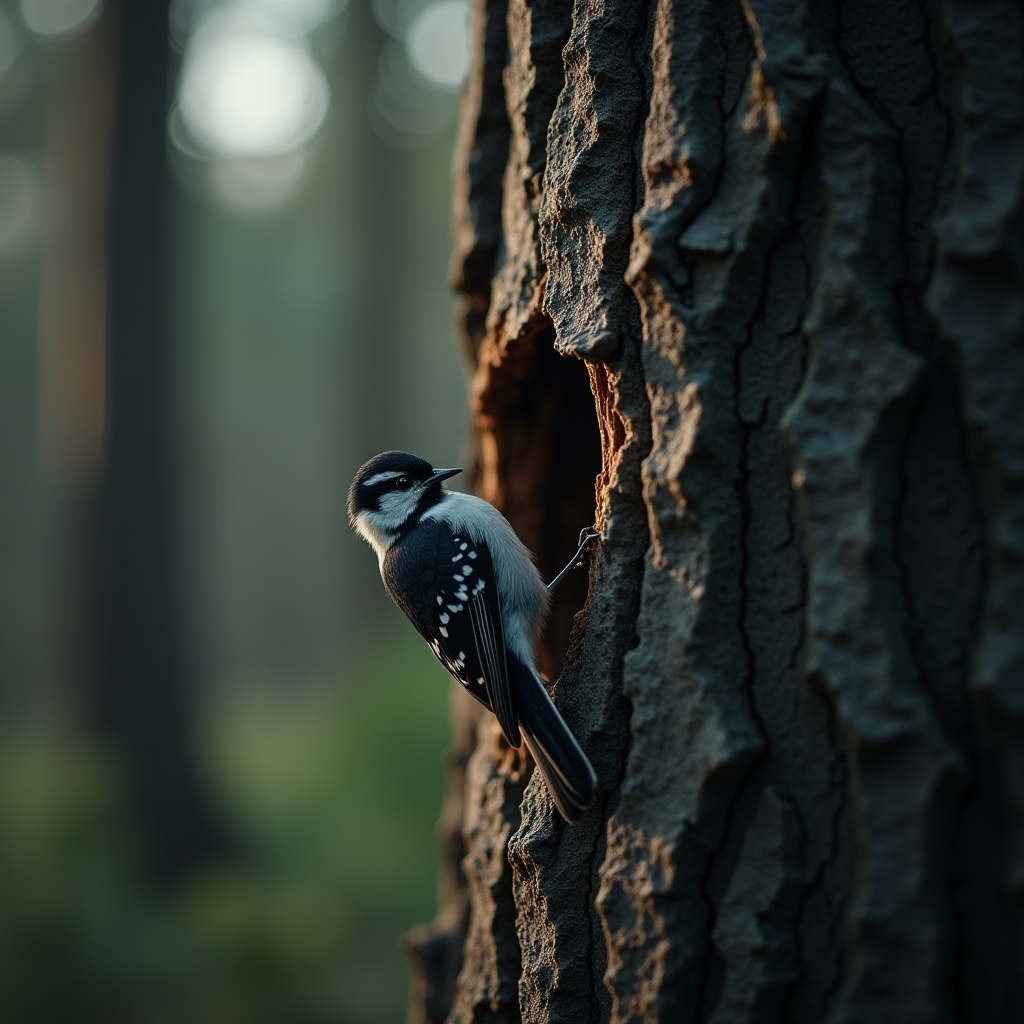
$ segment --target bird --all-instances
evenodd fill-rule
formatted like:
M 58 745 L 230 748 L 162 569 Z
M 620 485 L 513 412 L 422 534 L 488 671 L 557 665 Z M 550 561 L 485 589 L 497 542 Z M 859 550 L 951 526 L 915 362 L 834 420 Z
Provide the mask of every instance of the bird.
M 426 460 L 402 451 L 386 451 L 366 461 L 357 472 L 350 487 L 347 506 L 351 527 L 375 550 L 385 590 L 431 648 L 436 657 L 469 694 L 495 714 L 508 745 L 518 749 L 524 741 L 543 776 L 558 811 L 569 824 L 578 822 L 593 801 L 597 779 L 595 770 L 549 696 L 534 663 L 533 644 L 549 606 L 550 595 L 530 553 L 503 515 L 487 501 L 472 495 L 448 490 L 443 484 L 462 469 L 436 469 Z M 554 580 L 553 586 L 574 566 L 594 533 L 588 533 L 572 563 Z

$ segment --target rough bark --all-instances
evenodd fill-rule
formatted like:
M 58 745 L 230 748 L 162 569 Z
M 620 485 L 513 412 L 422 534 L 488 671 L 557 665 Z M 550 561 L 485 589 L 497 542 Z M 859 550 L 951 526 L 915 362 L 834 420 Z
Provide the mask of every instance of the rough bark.
M 477 50 L 457 158 L 455 283 L 469 296 L 479 492 L 502 509 L 549 573 L 571 549 L 571 534 L 596 519 L 603 539 L 590 567 L 589 591 L 559 594 L 541 660 L 557 679 L 556 702 L 596 765 L 600 795 L 581 825 L 564 825 L 535 773 L 503 747 L 490 720 L 480 720 L 459 793 L 465 853 L 451 895 L 467 913 L 462 960 L 422 961 L 424 990 L 447 995 L 413 1007 L 427 1021 L 998 1021 L 1024 1017 L 1024 643 L 1024 214 L 1024 18 L 1020 4 L 962 0 L 813 4 L 805 0 L 662 0 L 633 4 L 506 0 L 507 53 L 496 44 L 501 3 L 478 6 Z M 507 156 L 495 140 L 507 116 Z M 503 179 L 485 169 L 501 155 Z

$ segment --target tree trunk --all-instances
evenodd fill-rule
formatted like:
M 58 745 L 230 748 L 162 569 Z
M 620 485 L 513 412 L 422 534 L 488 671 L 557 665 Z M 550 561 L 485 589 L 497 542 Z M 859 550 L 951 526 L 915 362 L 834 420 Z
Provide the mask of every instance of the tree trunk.
M 657 0 L 641 3 L 476 0 L 476 63 L 465 95 L 456 173 L 455 281 L 466 296 L 481 494 L 504 511 L 549 576 L 571 552 L 576 532 L 596 519 L 603 540 L 591 563 L 589 595 L 567 587 L 556 599 L 544 653 L 561 710 L 595 764 L 601 792 L 581 825 L 559 819 L 538 775 L 505 750 L 489 715 L 465 732 L 451 827 L 449 901 L 440 924 L 409 941 L 421 975 L 412 1018 L 434 1021 L 928 1021 L 1004 1021 L 1024 1019 L 1024 574 L 1024 37 L 1020 4 L 965 0 L 814 4 L 806 0 Z M 508 150 L 502 179 L 488 162 Z
M 152 874 L 164 881 L 176 880 L 223 851 L 225 842 L 199 775 L 192 743 L 193 703 L 183 642 L 175 553 L 175 476 L 170 384 L 173 373 L 167 317 L 168 186 L 166 152 L 169 61 L 168 0 L 124 0 L 118 5 L 116 91 L 111 169 L 106 348 L 106 450 L 101 519 L 101 651 L 95 713 L 98 730 L 113 743 L 126 768 L 129 792 L 144 855 Z

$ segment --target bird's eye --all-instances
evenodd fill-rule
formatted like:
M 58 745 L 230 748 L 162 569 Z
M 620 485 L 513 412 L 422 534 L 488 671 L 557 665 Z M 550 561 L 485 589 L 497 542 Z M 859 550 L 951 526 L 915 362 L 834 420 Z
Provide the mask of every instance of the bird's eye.
M 409 490 L 413 485 L 412 479 L 406 475 L 402 475 L 396 479 L 395 484 L 396 488 L 402 491 Z

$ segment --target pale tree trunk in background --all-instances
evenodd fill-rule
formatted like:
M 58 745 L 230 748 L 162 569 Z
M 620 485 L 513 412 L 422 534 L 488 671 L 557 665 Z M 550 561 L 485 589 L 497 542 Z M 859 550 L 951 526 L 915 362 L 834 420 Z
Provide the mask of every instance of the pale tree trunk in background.
M 435 1021 L 1004 1021 L 1024 1019 L 1024 574 L 1024 34 L 1019 3 L 916 0 L 861 4 L 701 0 L 608 4 L 476 0 L 476 61 L 465 99 L 456 177 L 456 282 L 468 297 L 481 494 L 502 508 L 550 575 L 595 515 L 604 539 L 591 564 L 589 596 L 568 587 L 557 597 L 545 654 L 563 713 L 593 760 L 602 787 L 593 810 L 574 828 L 559 820 L 539 778 L 502 750 L 495 728 L 458 704 L 461 764 L 448 813 L 448 902 L 437 925 L 409 939 L 422 964 L 412 1016 Z

